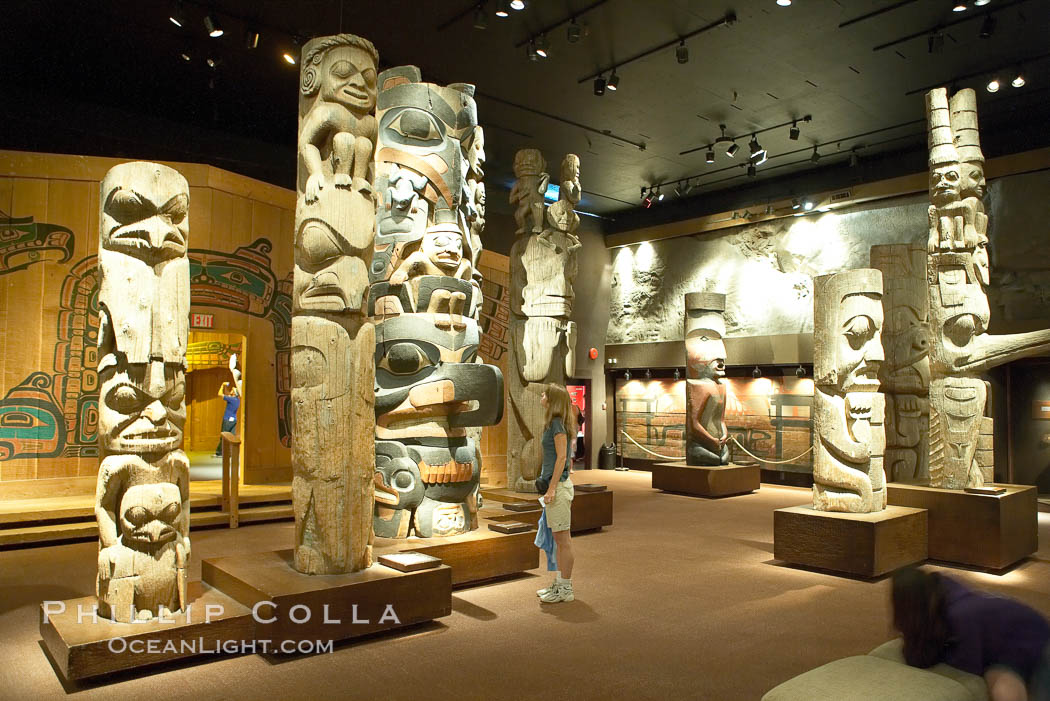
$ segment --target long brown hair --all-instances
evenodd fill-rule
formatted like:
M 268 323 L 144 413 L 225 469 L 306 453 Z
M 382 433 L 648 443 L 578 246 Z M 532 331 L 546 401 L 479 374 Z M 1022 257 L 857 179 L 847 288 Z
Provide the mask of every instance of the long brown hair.
M 565 427 L 568 441 L 574 440 L 577 432 L 576 419 L 567 390 L 562 386 L 556 383 L 551 383 L 546 387 L 547 405 L 545 412 L 545 426 L 549 426 L 553 418 L 559 417 Z
M 902 634 L 904 658 L 910 666 L 925 668 L 943 661 L 950 633 L 944 611 L 944 594 L 939 574 L 913 567 L 908 567 L 894 573 L 892 581 L 893 626 Z

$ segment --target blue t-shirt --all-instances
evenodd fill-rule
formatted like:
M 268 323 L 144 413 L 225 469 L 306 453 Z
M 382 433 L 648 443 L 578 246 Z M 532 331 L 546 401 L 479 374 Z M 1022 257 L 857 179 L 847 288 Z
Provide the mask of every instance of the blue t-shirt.
M 231 395 L 224 395 L 223 398 L 226 403 L 226 407 L 223 419 L 224 421 L 229 420 L 235 420 L 240 403 L 240 399 L 239 396 Z
M 549 481 L 553 477 L 557 455 L 554 440 L 555 435 L 559 433 L 566 435 L 566 452 L 565 467 L 559 480 L 563 481 L 568 479 L 570 470 L 570 458 L 568 454 L 568 439 L 565 427 L 560 417 L 553 417 L 542 435 L 543 461 L 541 475 Z

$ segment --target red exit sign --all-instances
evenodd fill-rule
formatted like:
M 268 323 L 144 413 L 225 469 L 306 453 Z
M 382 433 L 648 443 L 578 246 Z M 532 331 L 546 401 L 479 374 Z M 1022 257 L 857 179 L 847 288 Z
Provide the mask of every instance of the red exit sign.
M 190 326 L 193 328 L 204 328 L 208 329 L 213 328 L 214 316 L 211 314 L 192 313 L 190 316 Z

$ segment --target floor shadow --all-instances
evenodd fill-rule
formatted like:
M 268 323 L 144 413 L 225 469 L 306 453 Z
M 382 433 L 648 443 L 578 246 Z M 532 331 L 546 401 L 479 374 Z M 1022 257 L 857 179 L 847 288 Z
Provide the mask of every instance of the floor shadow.
M 774 558 L 761 563 L 781 568 L 827 575 L 860 582 L 869 583 L 878 583 L 887 580 L 892 577 L 892 571 L 875 577 L 869 577 L 847 573 L 821 568 L 798 565 L 778 560 Z
M 539 602 L 541 613 L 552 616 L 562 621 L 573 623 L 590 623 L 600 620 L 601 616 L 587 603 L 579 599 L 570 602 L 550 603 Z
M 448 626 L 438 621 L 427 621 L 406 626 L 390 631 L 380 631 L 341 641 L 335 641 L 331 651 L 335 652 L 361 645 L 378 645 L 396 643 L 404 638 L 441 633 L 449 630 Z M 271 665 L 276 666 L 315 656 L 322 652 L 304 653 L 293 653 L 285 654 L 277 652 L 266 652 L 259 655 Z
M 773 553 L 774 549 L 772 542 L 735 538 L 733 541 L 764 552 Z
M 457 613 L 460 613 L 476 620 L 483 621 L 489 621 L 497 619 L 498 615 L 494 612 L 460 598 L 452 596 L 452 610 Z
M 44 601 L 65 601 L 86 596 L 88 593 L 61 586 L 23 585 L 3 587 L 3 595 L 0 599 L 0 614 L 27 606 L 38 606 Z

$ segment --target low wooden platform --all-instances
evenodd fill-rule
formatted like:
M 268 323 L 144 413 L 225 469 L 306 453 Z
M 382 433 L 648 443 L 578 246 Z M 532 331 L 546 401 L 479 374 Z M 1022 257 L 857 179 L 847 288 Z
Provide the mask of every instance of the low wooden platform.
M 756 466 L 745 466 L 732 464 L 723 466 L 691 466 L 682 461 L 677 462 L 655 463 L 652 467 L 652 488 L 665 491 L 711 498 L 730 496 L 750 493 L 760 488 L 760 468 Z
M 1038 548 L 1038 509 L 1036 488 L 1031 486 L 1002 484 L 993 485 L 1007 489 L 1003 495 L 988 495 L 972 494 L 961 491 L 894 483 L 888 483 L 888 499 L 890 504 L 926 509 L 929 513 L 929 559 L 1001 571 L 1034 553 Z
M 809 505 L 774 510 L 774 557 L 778 560 L 805 567 L 871 578 L 880 576 L 910 564 L 921 562 L 927 558 L 927 510 L 900 506 L 890 506 L 879 512 L 862 514 L 816 511 Z
M 596 492 L 575 491 L 571 513 L 571 532 L 575 533 L 596 530 L 613 525 L 613 490 L 607 490 Z M 522 512 L 505 511 L 503 514 L 493 513 L 491 519 L 502 521 L 523 521 L 534 525 L 538 522 L 542 508 L 539 503 L 539 495 L 524 494 L 508 489 L 483 489 L 482 494 L 484 499 L 499 505 L 503 503 L 526 503 L 535 505 L 535 509 Z

